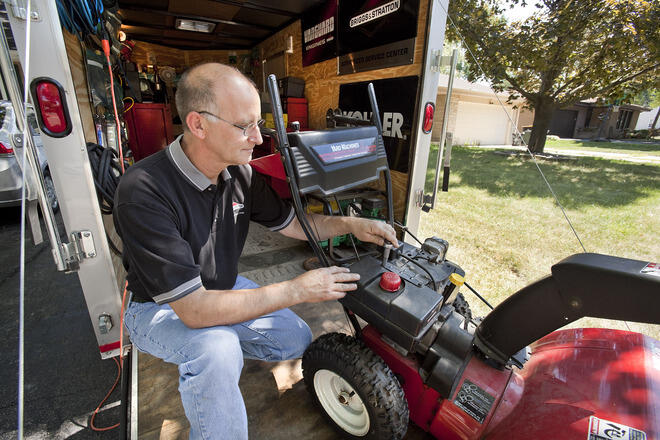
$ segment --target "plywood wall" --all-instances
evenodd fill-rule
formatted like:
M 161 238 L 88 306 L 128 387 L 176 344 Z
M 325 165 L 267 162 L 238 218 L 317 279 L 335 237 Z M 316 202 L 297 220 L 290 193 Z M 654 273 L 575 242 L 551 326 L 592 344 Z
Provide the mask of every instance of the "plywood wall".
M 71 73 L 75 89 L 75 92 L 83 127 L 84 135 L 86 142 L 97 142 L 92 110 L 89 98 L 85 66 L 85 61 L 83 55 L 83 48 L 80 42 L 76 36 L 63 29 L 63 34 Z
M 145 42 L 135 41 L 135 45 L 131 57 L 131 61 L 137 64 L 144 65 L 170 66 L 175 68 L 177 72 L 181 72 L 187 68 L 203 62 L 219 62 L 225 64 L 230 64 L 230 56 L 234 55 L 239 63 L 251 52 L 244 50 L 182 50 Z

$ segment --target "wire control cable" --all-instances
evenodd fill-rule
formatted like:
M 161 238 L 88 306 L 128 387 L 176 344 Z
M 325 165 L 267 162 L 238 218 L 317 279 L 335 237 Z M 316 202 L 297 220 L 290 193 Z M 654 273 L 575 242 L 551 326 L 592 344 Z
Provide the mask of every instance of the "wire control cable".
M 60 21 L 65 29 L 83 39 L 90 34 L 96 34 L 98 25 L 99 25 L 104 8 L 102 0 L 57 0 L 56 4 Z
M 17 410 L 18 420 L 17 439 L 23 440 L 24 416 L 24 372 L 25 321 L 25 238 L 26 196 L 27 176 L 25 172 L 27 161 L 27 152 L 28 146 L 26 142 L 22 149 L 22 164 L 21 171 L 22 175 L 21 202 L 20 243 L 19 280 L 19 352 L 18 366 L 19 368 L 18 375 L 18 406 Z M 25 78 L 29 78 L 30 68 L 29 56 L 30 52 L 30 44 L 31 20 L 27 19 L 26 24 L 25 36 L 26 40 L 26 52 L 24 70 Z M 28 86 L 29 82 L 24 80 L 23 125 L 23 139 L 25 140 L 30 134 L 27 122 L 27 108 L 29 92 Z M 26 7 L 26 16 L 30 18 L 31 10 L 31 0 L 28 0 Z

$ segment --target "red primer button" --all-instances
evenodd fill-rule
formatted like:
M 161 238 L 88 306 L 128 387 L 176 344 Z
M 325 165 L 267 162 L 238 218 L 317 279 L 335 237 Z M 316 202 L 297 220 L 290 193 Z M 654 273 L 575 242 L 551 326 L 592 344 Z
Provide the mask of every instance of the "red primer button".
M 396 292 L 400 288 L 401 284 L 401 279 L 399 275 L 395 273 L 391 272 L 386 272 L 382 274 L 381 279 L 379 284 L 382 289 L 391 292 Z

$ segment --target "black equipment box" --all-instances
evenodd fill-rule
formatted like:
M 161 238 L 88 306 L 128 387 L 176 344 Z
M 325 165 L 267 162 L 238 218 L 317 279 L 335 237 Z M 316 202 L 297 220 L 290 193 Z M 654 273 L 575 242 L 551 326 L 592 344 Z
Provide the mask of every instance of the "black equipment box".
M 304 79 L 299 78 L 290 76 L 278 79 L 278 87 L 280 96 L 285 97 L 289 97 L 300 98 L 304 97 L 304 91 L 305 83 Z
M 325 197 L 379 179 L 380 173 L 388 170 L 387 158 L 382 138 L 374 125 L 364 127 L 331 129 L 323 131 L 297 132 L 289 133 L 288 138 L 293 154 L 295 165 L 296 180 L 301 194 L 320 193 Z

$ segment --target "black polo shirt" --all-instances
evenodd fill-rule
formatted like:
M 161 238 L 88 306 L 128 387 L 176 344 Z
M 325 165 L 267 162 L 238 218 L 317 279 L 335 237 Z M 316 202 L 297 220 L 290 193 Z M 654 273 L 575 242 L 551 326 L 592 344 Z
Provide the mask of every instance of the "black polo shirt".
M 293 208 L 280 199 L 260 175 L 248 165 L 230 166 L 220 174 L 216 185 L 197 169 L 182 151 L 179 138 L 163 150 L 131 166 L 122 178 L 115 196 L 114 219 L 116 228 L 123 241 L 123 262 L 127 272 L 128 287 L 137 300 L 152 301 L 161 304 L 179 299 L 202 286 L 208 289 L 226 290 L 233 288 L 237 276 L 238 260 L 246 240 L 250 219 L 275 231 L 285 228 L 294 218 Z

